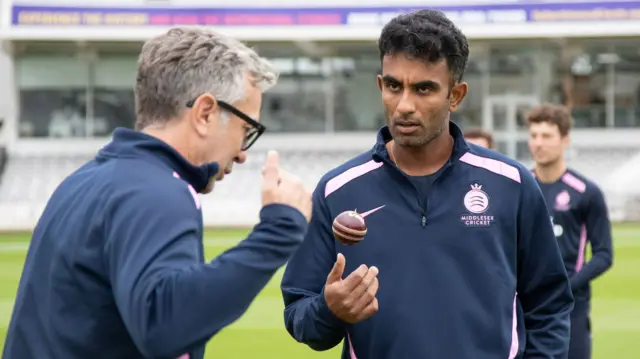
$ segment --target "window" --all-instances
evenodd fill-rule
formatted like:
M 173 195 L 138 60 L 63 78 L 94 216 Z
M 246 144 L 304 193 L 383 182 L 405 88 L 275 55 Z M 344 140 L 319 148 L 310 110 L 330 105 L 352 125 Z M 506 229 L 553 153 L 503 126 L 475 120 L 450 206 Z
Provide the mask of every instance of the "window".
M 101 56 L 92 61 L 79 55 L 47 54 L 28 54 L 16 58 L 16 80 L 19 91 L 19 137 L 49 137 L 58 138 L 81 137 L 102 137 L 109 136 L 115 127 L 133 127 L 135 119 L 134 88 L 136 72 L 136 55 Z
M 614 67 L 614 84 L 615 91 L 614 96 L 614 127 L 640 127 L 640 54 L 637 45 L 627 44 L 620 44 L 615 46 L 614 51 L 610 56 L 612 62 L 615 62 Z
M 457 111 L 451 114 L 451 120 L 460 126 L 465 129 L 476 128 L 482 127 L 483 100 L 485 96 L 484 89 L 489 81 L 486 81 L 487 76 L 483 76 L 483 72 L 487 70 L 486 59 L 479 56 L 469 58 L 467 66 L 463 78 L 463 82 L 467 82 L 468 90 L 466 95 Z
M 536 72 L 534 52 L 531 45 L 524 46 L 508 45 L 490 46 L 489 57 L 489 69 L 491 78 L 489 84 L 489 94 L 494 95 L 505 95 L 510 94 L 531 95 L 536 93 L 536 87 L 535 82 L 536 76 Z
M 87 91 L 89 80 L 87 63 L 72 55 L 34 55 L 17 57 L 16 62 L 16 81 L 19 92 L 19 137 L 84 137 L 87 132 Z
M 607 52 L 606 48 L 595 44 L 585 46 L 576 43 L 571 46 L 564 47 L 554 68 L 555 75 L 554 91 L 552 97 L 554 102 L 564 104 L 571 109 L 575 128 L 598 127 L 605 127 L 607 122 L 606 108 L 605 104 L 607 99 L 607 78 L 608 64 L 605 57 L 600 56 Z
M 328 87 L 329 74 L 321 61 L 317 61 L 307 58 L 281 58 L 271 60 L 280 72 L 280 77 L 275 87 L 264 94 L 261 115 L 261 122 L 265 124 L 269 132 L 324 132 L 326 128 Z
M 104 136 L 109 136 L 116 127 L 122 127 L 133 128 L 135 121 L 135 107 L 134 90 L 137 68 L 137 60 L 135 56 L 110 56 L 100 58 L 93 67 L 93 108 L 92 135 L 97 137 Z
M 334 113 L 334 131 L 372 131 L 382 126 L 385 122 L 384 114 L 380 91 L 377 84 L 377 75 L 380 68 L 380 60 L 375 54 L 357 59 L 335 59 L 332 63 L 334 91 L 333 95 Z

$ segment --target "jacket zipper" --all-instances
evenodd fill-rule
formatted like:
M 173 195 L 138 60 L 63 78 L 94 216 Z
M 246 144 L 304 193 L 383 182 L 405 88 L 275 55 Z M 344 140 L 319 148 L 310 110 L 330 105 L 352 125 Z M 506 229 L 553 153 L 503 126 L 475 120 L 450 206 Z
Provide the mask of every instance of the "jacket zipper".
M 420 217 L 421 215 L 420 221 L 422 228 L 426 227 L 428 223 L 428 217 L 427 219 L 428 211 L 429 204 L 428 193 L 423 204 L 422 198 L 419 190 L 410 179 L 409 176 L 402 171 L 391 161 L 387 157 L 383 157 L 383 161 L 391 166 L 403 176 L 411 185 L 413 187 L 416 194 L 417 204 L 421 210 Z M 452 164 L 452 160 L 450 158 L 439 171 L 441 171 L 437 178 L 433 181 L 432 186 L 432 192 L 435 184 L 440 178 L 449 168 Z

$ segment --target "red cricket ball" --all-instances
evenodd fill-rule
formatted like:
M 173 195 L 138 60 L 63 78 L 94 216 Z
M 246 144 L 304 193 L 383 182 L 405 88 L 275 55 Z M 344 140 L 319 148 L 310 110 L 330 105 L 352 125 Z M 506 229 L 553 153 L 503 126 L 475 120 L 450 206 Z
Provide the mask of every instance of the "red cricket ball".
M 332 225 L 332 228 L 335 238 L 345 245 L 352 245 L 358 243 L 363 240 L 367 232 L 367 227 L 364 218 L 357 212 L 349 210 L 341 213 L 337 216 L 335 218 Z

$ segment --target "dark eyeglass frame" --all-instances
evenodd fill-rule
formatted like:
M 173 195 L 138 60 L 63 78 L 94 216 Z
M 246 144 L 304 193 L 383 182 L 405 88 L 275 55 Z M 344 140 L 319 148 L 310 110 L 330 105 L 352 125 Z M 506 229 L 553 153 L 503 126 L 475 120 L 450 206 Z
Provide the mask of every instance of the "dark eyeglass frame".
M 219 107 L 231 113 L 237 117 L 241 119 L 251 126 L 251 129 L 247 130 L 244 141 L 242 145 L 242 151 L 248 150 L 266 130 L 265 126 L 227 102 L 216 100 Z M 191 108 L 194 106 L 196 99 L 186 102 L 186 107 Z

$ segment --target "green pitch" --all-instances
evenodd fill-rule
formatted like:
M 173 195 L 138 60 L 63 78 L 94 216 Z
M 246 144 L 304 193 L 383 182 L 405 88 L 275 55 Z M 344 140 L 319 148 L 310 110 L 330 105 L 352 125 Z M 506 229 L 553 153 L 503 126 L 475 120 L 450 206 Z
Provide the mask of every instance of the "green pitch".
M 614 268 L 594 284 L 595 298 L 593 302 L 594 359 L 640 359 L 640 347 L 637 342 L 640 337 L 640 225 L 616 225 L 614 235 L 615 249 Z M 283 304 L 279 289 L 280 271 L 253 303 L 246 314 L 231 326 L 220 333 L 209 343 L 206 358 L 245 359 L 259 354 L 262 359 L 339 358 L 341 348 L 337 347 L 327 352 L 317 353 L 294 341 L 283 328 Z M 28 235 L 8 235 L 0 235 L 0 353 L 1 353 L 29 238 Z M 205 244 L 208 258 L 212 258 L 245 236 L 246 231 L 228 230 L 218 230 L 207 234 Z

